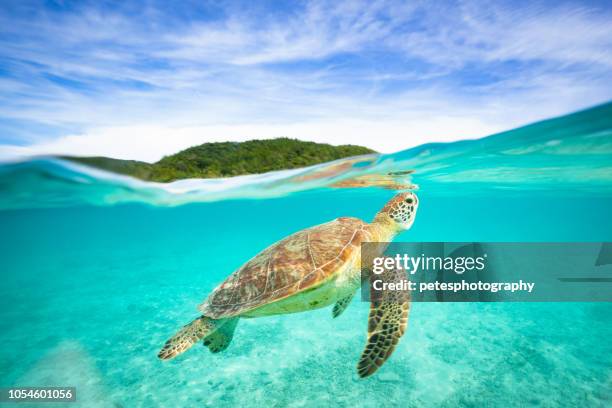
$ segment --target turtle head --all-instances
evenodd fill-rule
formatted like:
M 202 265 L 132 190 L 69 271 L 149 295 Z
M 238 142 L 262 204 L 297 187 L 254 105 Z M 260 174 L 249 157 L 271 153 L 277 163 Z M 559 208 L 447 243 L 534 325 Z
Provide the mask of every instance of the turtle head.
M 404 192 L 396 195 L 390 200 L 387 203 L 375 217 L 375 222 L 382 224 L 399 231 L 409 229 L 412 225 L 414 221 L 419 203 L 418 199 L 415 193 L 411 192 Z

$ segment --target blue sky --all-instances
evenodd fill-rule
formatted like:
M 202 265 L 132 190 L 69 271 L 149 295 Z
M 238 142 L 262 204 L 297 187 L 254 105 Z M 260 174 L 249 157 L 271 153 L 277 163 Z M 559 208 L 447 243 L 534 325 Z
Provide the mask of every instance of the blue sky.
M 247 2 L 170 1 L 116 2 L 94 1 L 0 1 L 0 156 L 48 153 L 95 154 L 152 161 L 186 147 L 202 142 L 286 136 L 335 144 L 350 143 L 366 145 L 386 153 L 431 141 L 446 141 L 477 137 L 612 100 L 612 2 L 369 1 Z

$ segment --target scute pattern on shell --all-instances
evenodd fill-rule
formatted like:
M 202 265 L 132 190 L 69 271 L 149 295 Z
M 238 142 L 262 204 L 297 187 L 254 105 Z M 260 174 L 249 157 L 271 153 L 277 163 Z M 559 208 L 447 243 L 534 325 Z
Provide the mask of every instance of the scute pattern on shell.
M 324 224 L 300 231 L 267 248 L 249 261 L 231 275 L 211 293 L 209 297 L 199 306 L 199 310 L 206 316 L 216 319 L 239 315 L 260 306 L 292 295 L 316 285 L 332 275 L 360 248 L 361 243 L 369 234 L 365 228 L 367 224 L 356 218 L 343 217 Z

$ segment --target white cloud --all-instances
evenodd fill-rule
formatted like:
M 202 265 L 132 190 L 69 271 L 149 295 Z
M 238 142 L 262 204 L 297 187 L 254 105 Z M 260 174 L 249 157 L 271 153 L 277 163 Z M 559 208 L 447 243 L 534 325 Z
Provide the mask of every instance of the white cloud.
M 429 118 L 425 121 L 393 122 L 386 121 L 382 123 L 356 120 L 335 122 L 303 123 L 280 125 L 266 124 L 186 127 L 138 126 L 115 127 L 94 129 L 86 133 L 66 136 L 26 147 L 0 146 L 0 158 L 13 158 L 21 156 L 48 154 L 65 154 L 83 156 L 105 156 L 154 162 L 164 156 L 204 142 L 237 141 L 283 137 L 290 137 L 302 140 L 338 145 L 343 144 L 355 144 L 368 146 L 378 151 L 388 153 L 396 151 L 398 144 L 408 147 L 434 141 L 451 141 L 456 139 L 483 136 L 500 129 L 490 126 L 475 119 L 457 118 L 440 116 Z
M 14 73 L 0 79 L 0 116 L 23 123 L 25 133 L 29 122 L 52 128 L 82 129 L 57 138 L 33 133 L 21 143 L 30 147 L 0 146 L 4 152 L 93 154 L 153 160 L 194 144 L 210 141 L 288 136 L 337 144 L 348 143 L 362 144 L 385 152 L 403 149 L 427 141 L 441 141 L 479 136 L 603 102 L 612 97 L 610 13 L 580 5 L 535 4 L 528 7 L 497 3 L 486 6 L 472 2 L 449 3 L 440 8 L 428 2 L 335 2 L 311 1 L 286 13 L 257 13 L 250 10 L 226 9 L 227 19 L 178 21 L 151 8 L 136 16 L 118 8 L 103 10 L 90 7 L 60 15 L 40 13 L 34 18 L 18 19 L 0 13 L 0 47 Z
M 454 69 L 472 63 L 517 61 L 577 65 L 596 64 L 606 68 L 612 66 L 612 27 L 609 13 L 579 5 L 549 5 L 535 2 L 526 8 L 515 4 L 491 3 L 484 7 L 479 2 L 462 2 L 457 9 L 424 8 L 421 23 L 424 29 L 395 34 L 388 39 L 390 46 L 399 48 L 409 55 L 417 56 L 435 64 L 449 64 Z
M 409 5 L 400 5 L 382 1 L 359 2 L 343 1 L 330 2 L 310 1 L 298 12 L 274 19 L 269 17 L 248 18 L 247 14 L 221 23 L 193 25 L 187 32 L 166 36 L 167 48 L 157 55 L 188 60 L 244 65 L 318 59 L 344 52 L 357 52 L 370 45 L 379 46 L 378 42 L 383 41 L 411 16 L 416 7 Z

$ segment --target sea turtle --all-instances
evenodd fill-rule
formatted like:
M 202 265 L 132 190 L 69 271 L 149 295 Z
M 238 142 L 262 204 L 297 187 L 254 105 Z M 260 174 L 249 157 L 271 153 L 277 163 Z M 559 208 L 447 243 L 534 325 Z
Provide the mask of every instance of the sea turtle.
M 166 342 L 157 357 L 164 360 L 171 359 L 184 352 L 200 340 L 214 353 L 225 350 L 230 344 L 239 319 L 300 312 L 321 308 L 334 304 L 332 312 L 333 317 L 338 317 L 347 307 L 361 283 L 361 256 L 360 243 L 365 242 L 387 242 L 392 240 L 398 233 L 412 227 L 418 206 L 418 199 L 413 192 L 403 192 L 393 197 L 377 214 L 370 224 L 356 218 L 342 217 L 326 223 L 299 231 L 265 249 L 233 273 L 211 293 L 199 307 L 200 316 L 185 326 Z M 392 352 L 406 329 L 409 307 L 409 296 L 395 293 L 371 301 L 367 343 L 357 367 L 359 376 L 364 377 L 371 375 L 382 365 Z M 381 274 L 382 278 L 394 279 L 388 274 Z

